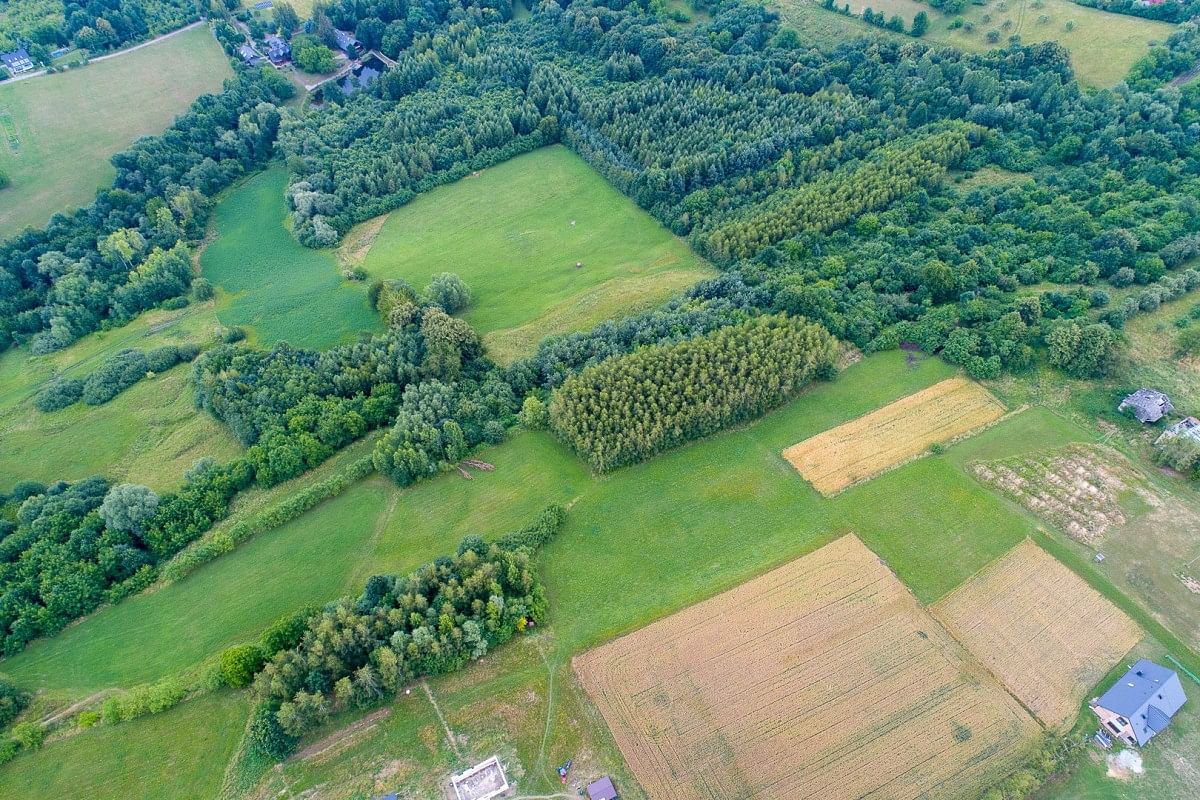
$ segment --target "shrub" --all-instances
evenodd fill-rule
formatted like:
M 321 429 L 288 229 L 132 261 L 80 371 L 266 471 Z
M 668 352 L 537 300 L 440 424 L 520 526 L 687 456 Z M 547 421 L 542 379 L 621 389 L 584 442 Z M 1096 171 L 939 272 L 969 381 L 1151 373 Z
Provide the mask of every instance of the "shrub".
M 80 728 L 84 730 L 90 729 L 100 722 L 101 718 L 100 712 L 92 710 L 80 712 L 77 722 Z
M 85 381 L 82 394 L 83 401 L 89 405 L 99 405 L 109 402 L 120 393 L 144 378 L 149 368 L 145 354 L 141 350 L 127 349 L 119 352 L 90 374 Z
M 265 661 L 264 653 L 256 644 L 244 644 L 228 648 L 220 654 L 220 664 L 221 676 L 227 685 L 234 688 L 243 688 L 251 684 L 255 675 L 262 667 Z
M 294 751 L 300 739 L 289 735 L 278 721 L 277 714 L 279 702 L 264 702 L 255 707 L 247 733 L 247 744 L 250 751 L 275 761 L 282 761 Z
M 82 398 L 84 387 L 84 380 L 72 378 L 60 378 L 48 384 L 39 392 L 34 401 L 35 408 L 43 412 L 51 412 L 63 409 L 77 402 Z
M 227 344 L 232 344 L 246 339 L 247 334 L 245 329 L 240 326 L 233 326 L 226 330 L 222 337 L 222 341 Z
M 193 280 L 192 287 L 192 294 L 194 299 L 198 301 L 206 301 L 211 299 L 215 296 L 215 291 L 211 282 L 207 279 L 203 277 L 198 277 Z
M 426 288 L 424 294 L 430 303 L 440 306 L 446 313 L 453 314 L 467 307 L 471 301 L 471 294 L 468 288 L 458 275 L 451 273 L 442 273 L 433 277 L 430 284 Z
M 0 729 L 7 727 L 20 713 L 28 704 L 29 696 L 5 679 L 0 679 Z
M 12 760 L 19 753 L 21 748 L 20 743 L 13 739 L 7 739 L 0 743 L 0 765 L 6 764 Z
M 45 738 L 45 731 L 39 723 L 27 721 L 15 725 L 12 730 L 12 737 L 24 750 L 32 750 L 40 748 Z

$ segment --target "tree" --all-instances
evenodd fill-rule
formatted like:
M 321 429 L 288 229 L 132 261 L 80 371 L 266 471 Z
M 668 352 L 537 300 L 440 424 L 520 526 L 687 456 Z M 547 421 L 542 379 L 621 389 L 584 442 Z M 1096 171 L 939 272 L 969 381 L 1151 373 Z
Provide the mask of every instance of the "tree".
M 535 395 L 528 395 L 523 402 L 519 417 L 521 424 L 531 430 L 545 430 L 549 425 L 549 411 L 545 403 Z
M 925 11 L 920 11 L 913 18 L 911 30 L 911 35 L 915 37 L 921 37 L 927 32 L 929 23 L 928 16 Z
M 434 276 L 424 291 L 424 295 L 430 303 L 440 306 L 446 313 L 453 314 L 467 307 L 471 301 L 471 294 L 469 289 L 459 276 L 453 273 L 442 273 Z
M 258 671 L 262 668 L 265 660 L 262 650 L 256 644 L 244 644 L 228 648 L 221 653 L 220 658 L 221 675 L 226 684 L 234 688 L 243 688 L 250 685 Z
M 1056 326 L 1046 337 L 1050 363 L 1076 378 L 1089 378 L 1102 376 L 1110 371 L 1116 354 L 1117 339 L 1114 331 L 1106 324 L 1098 323 L 1080 327 L 1078 323 L 1071 321 Z
M 279 2 L 274 5 L 272 10 L 273 20 L 277 29 L 285 38 L 290 36 L 300 25 L 300 20 L 298 15 L 291 4 L 287 2 Z
M 109 528 L 118 531 L 134 533 L 142 533 L 146 522 L 153 516 L 159 505 L 159 496 L 146 486 L 126 483 L 113 486 L 105 496 L 100 508 L 100 514 Z

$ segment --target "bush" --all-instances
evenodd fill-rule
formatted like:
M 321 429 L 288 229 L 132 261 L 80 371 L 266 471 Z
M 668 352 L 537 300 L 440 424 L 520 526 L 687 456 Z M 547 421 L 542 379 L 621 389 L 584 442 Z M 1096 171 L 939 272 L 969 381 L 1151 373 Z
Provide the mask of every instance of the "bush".
M 211 282 L 207 279 L 203 277 L 198 277 L 193 280 L 192 287 L 192 294 L 194 299 L 198 301 L 206 301 L 212 299 L 215 294 L 215 290 Z
M 84 388 L 84 380 L 72 378 L 60 378 L 46 385 L 35 398 L 34 405 L 40 411 L 47 413 L 63 409 L 81 400 Z
M 109 402 L 120 393 L 144 378 L 149 368 L 146 356 L 141 350 L 128 349 L 121 351 L 105 362 L 88 376 L 83 386 L 82 399 L 87 405 L 99 405 Z
M 220 654 L 220 668 L 222 678 L 227 685 L 234 688 L 243 688 L 251 684 L 255 675 L 262 667 L 266 660 L 263 652 L 256 644 L 244 644 L 228 648 Z
M 22 692 L 7 680 L 0 679 L 0 729 L 8 727 L 28 704 L 29 698 L 28 694 Z
M 12 737 L 24 750 L 34 750 L 40 748 L 45 738 L 45 731 L 39 723 L 27 721 L 14 726 L 12 730 Z
M 263 702 L 255 708 L 247 733 L 247 745 L 252 752 L 276 761 L 281 761 L 288 757 L 296 748 L 300 738 L 289 735 L 280 724 L 276 715 L 279 706 L 279 702 Z
M 7 739 L 0 743 L 0 766 L 9 763 L 20 751 L 20 743 L 12 739 Z
M 28 480 L 16 482 L 9 496 L 13 502 L 20 503 L 29 498 L 46 493 L 49 488 L 44 484 L 36 481 Z
M 442 273 L 433 277 L 430 284 L 426 288 L 424 294 L 430 303 L 440 306 L 447 314 L 453 314 L 467 307 L 471 301 L 471 294 L 468 288 L 458 275 L 451 273 Z
M 222 337 L 222 341 L 227 344 L 232 344 L 246 339 L 247 333 L 243 327 L 239 326 L 233 326 L 226 330 Z

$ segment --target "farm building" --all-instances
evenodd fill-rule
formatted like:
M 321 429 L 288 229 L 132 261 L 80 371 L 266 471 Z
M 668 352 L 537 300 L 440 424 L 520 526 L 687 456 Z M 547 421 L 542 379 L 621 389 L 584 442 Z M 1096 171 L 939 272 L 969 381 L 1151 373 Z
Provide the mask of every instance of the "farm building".
M 362 45 L 351 33 L 340 30 L 335 30 L 335 34 L 338 48 L 344 51 L 347 56 L 351 58 L 356 58 L 362 54 Z
M 1171 412 L 1173 407 L 1168 397 L 1155 389 L 1141 388 L 1135 392 L 1125 397 L 1118 407 L 1119 413 L 1131 409 L 1134 417 L 1143 423 L 1154 423 Z
M 281 65 L 289 61 L 291 53 L 289 44 L 284 39 L 277 35 L 272 34 L 264 37 L 264 41 L 267 57 L 271 62 L 277 66 Z
M 1105 733 L 1114 735 L 1129 745 L 1142 746 L 1167 727 L 1173 717 L 1186 701 L 1178 675 L 1173 671 L 1142 658 L 1123 676 L 1101 696 L 1089 704 L 1100 719 Z
M 0 54 L 0 62 L 9 73 L 14 75 L 26 72 L 34 69 L 34 64 L 27 51 L 23 48 L 18 49 L 7 53 Z
M 1157 439 L 1156 443 L 1179 436 L 1192 439 L 1200 444 L 1200 420 L 1190 416 L 1167 428 Z
M 618 796 L 614 786 L 610 778 L 606 776 L 588 785 L 587 789 L 587 793 L 589 800 L 617 800 Z

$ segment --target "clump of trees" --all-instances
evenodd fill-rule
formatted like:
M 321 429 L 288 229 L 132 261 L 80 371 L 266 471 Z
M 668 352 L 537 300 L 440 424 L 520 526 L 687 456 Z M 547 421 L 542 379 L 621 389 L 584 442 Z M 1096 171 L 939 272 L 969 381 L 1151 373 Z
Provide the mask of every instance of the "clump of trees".
M 594 469 L 601 472 L 645 459 L 659 452 L 757 416 L 788 399 L 814 379 L 832 377 L 835 371 L 836 341 L 822 326 L 782 315 L 760 316 L 680 343 L 654 346 L 602 362 L 566 380 L 554 395 L 550 407 L 551 426 L 562 441 L 585 457 Z
M 1200 443 L 1188 435 L 1177 435 L 1160 438 L 1153 447 L 1153 456 L 1157 464 L 1169 467 L 1193 481 L 1200 480 Z
M 547 610 L 546 595 L 531 561 L 534 551 L 557 533 L 565 516 L 561 508 L 552 505 L 527 527 L 490 545 L 477 535 L 464 539 L 454 556 L 439 558 L 406 576 L 380 575 L 370 578 L 358 599 L 343 599 L 327 607 L 307 628 L 295 647 L 276 653 L 254 678 L 254 690 L 260 701 L 249 730 L 248 743 L 256 751 L 275 760 L 285 758 L 304 734 L 326 721 L 333 713 L 349 707 L 369 707 L 393 695 L 403 685 L 419 677 L 452 672 L 481 657 L 530 626 L 544 623 Z M 239 656 L 238 679 L 244 673 L 245 656 Z
M 59 378 L 47 384 L 34 399 L 34 406 L 45 413 L 59 410 L 81 400 L 89 405 L 99 405 L 109 402 L 119 394 L 150 375 L 167 370 L 178 363 L 193 361 L 201 350 L 196 344 L 165 345 L 146 352 L 136 349 L 123 349 L 108 359 L 84 378 Z

